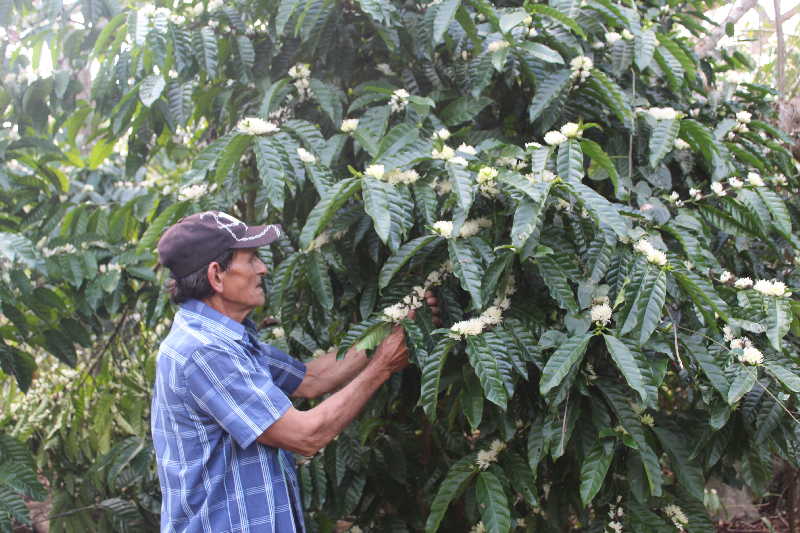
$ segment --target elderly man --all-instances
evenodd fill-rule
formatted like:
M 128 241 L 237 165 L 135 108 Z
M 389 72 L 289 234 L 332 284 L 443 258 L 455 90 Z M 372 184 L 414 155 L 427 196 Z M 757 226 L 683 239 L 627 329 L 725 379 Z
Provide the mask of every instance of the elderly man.
M 166 230 L 158 245 L 159 261 L 173 273 L 168 287 L 172 301 L 180 305 L 170 332 L 160 345 L 152 406 L 152 430 L 162 494 L 161 530 L 165 532 L 262 532 L 287 533 L 305 531 L 293 453 L 312 455 L 325 446 L 354 419 L 381 384 L 408 364 L 404 332 L 397 326 L 368 359 L 363 351 L 352 349 L 339 361 L 333 351 L 306 364 L 257 339 L 253 323 L 246 316 L 266 301 L 261 279 L 268 271 L 256 251 L 280 237 L 280 226 L 250 226 L 223 212 L 206 212 L 188 216 Z M 342 388 L 308 411 L 295 410 L 288 397 L 312 398 Z

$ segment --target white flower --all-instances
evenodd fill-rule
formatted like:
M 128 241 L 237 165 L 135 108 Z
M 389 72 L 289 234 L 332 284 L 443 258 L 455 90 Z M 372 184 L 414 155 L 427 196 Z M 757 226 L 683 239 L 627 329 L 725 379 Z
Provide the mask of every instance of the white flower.
M 659 108 L 661 107 L 652 107 L 646 111 L 655 119 L 658 120 L 674 120 L 681 117 L 681 113 L 670 107 Z
M 288 73 L 292 78 L 297 79 L 305 79 L 310 77 L 310 69 L 308 64 L 297 64 L 289 69 Z
M 749 172 L 747 175 L 747 180 L 750 185 L 757 186 L 764 186 L 765 184 L 762 178 L 759 173 L 753 172 Z
M 736 113 L 736 119 L 739 123 L 744 124 L 748 124 L 750 123 L 752 118 L 752 114 L 750 112 L 746 111 L 740 111 Z
M 481 314 L 481 318 L 485 325 L 489 325 L 490 326 L 499 324 L 502 320 L 502 309 L 497 306 L 490 306 Z
M 556 146 L 561 144 L 567 141 L 567 138 L 562 132 L 553 130 L 546 133 L 544 139 L 547 144 L 551 146 Z
M 785 295 L 786 291 L 786 286 L 783 282 L 775 280 L 769 281 L 761 279 L 755 282 L 753 289 L 762 294 L 768 296 L 780 297 Z
M 455 155 L 455 151 L 450 146 L 444 145 L 441 150 L 435 149 L 432 150 L 431 157 L 435 159 L 440 159 L 446 161 L 452 159 Z
M 724 339 L 727 343 L 733 340 L 734 338 L 733 332 L 729 325 L 727 325 L 723 327 L 723 331 Z
M 744 277 L 736 280 L 734 284 L 735 287 L 741 289 L 747 289 L 752 287 L 753 286 L 753 282 L 751 278 L 749 277 Z
M 301 146 L 297 148 L 297 153 L 302 162 L 307 163 L 316 163 L 316 156 Z
M 726 191 L 725 191 L 721 182 L 715 182 L 711 184 L 711 188 L 712 190 L 716 195 L 721 197 L 726 195 Z
M 583 56 L 577 56 L 570 61 L 570 66 L 573 71 L 586 70 L 591 70 L 593 67 L 593 61 L 589 57 Z
M 393 92 L 389 104 L 392 112 L 399 112 L 406 108 L 410 95 L 408 91 L 404 89 L 398 89 Z
M 279 339 L 285 337 L 285 332 L 283 328 L 281 327 L 275 327 L 271 332 L 272 336 L 277 339 Z
M 534 149 L 538 149 L 542 147 L 541 143 L 535 142 L 528 142 L 524 144 L 525 149 L 527 150 Z
M 343 133 L 351 133 L 357 129 L 359 123 L 359 119 L 355 118 L 347 119 L 343 120 L 340 129 Z
M 448 194 L 452 191 L 452 183 L 446 179 L 438 180 L 433 183 L 433 186 L 437 193 L 437 195 L 442 196 Z
M 654 419 L 652 415 L 647 413 L 644 414 L 640 416 L 640 420 L 643 424 L 647 426 L 652 427 L 654 426 Z
M 471 528 L 469 533 L 487 533 L 486 527 L 485 526 L 482 521 L 480 521 Z M 488 469 L 488 464 L 487 467 Z
M 330 233 L 326 231 L 321 233 L 315 238 L 312 241 L 308 246 L 307 251 L 312 251 L 320 249 L 324 245 L 330 242 Z
M 452 236 L 453 226 L 453 222 L 451 221 L 440 220 L 433 224 L 433 231 L 446 238 L 450 238 Z
M 456 150 L 459 152 L 470 155 L 476 155 L 477 151 L 475 147 L 467 144 L 466 143 L 462 143 Z
M 499 173 L 497 169 L 490 167 L 485 166 L 481 167 L 477 175 L 477 182 L 480 184 L 495 180 Z
M 369 176 L 379 180 L 383 179 L 384 174 L 385 170 L 384 165 L 380 164 L 374 164 L 367 167 L 364 172 L 366 176 Z
M 666 264 L 667 260 L 666 254 L 662 251 L 655 249 L 649 241 L 645 239 L 641 239 L 635 244 L 634 249 L 646 256 L 648 261 L 659 266 L 663 266 Z
M 746 345 L 746 339 L 742 338 L 734 338 L 729 341 L 730 343 L 730 349 L 743 349 Z
M 667 517 L 671 519 L 674 525 L 682 531 L 684 526 L 688 524 L 688 519 L 685 514 L 680 507 L 674 504 L 671 504 L 664 507 L 663 511 Z
M 689 194 L 693 199 L 698 200 L 702 199 L 702 194 L 701 190 L 694 188 L 690 188 L 689 190 Z
M 476 463 L 481 470 L 486 470 L 491 464 L 497 460 L 498 453 L 490 449 L 488 450 L 480 450 L 477 455 Z
M 276 132 L 280 129 L 275 124 L 256 117 L 246 117 L 238 122 L 237 127 L 238 130 L 246 134 L 253 135 L 262 135 Z
M 754 365 L 759 365 L 763 363 L 763 354 L 756 348 L 752 346 L 748 346 L 743 349 L 743 353 L 739 357 L 739 361 L 745 364 Z
M 578 124 L 569 122 L 560 127 L 560 133 L 567 138 L 572 138 L 581 137 L 582 133 Z
M 690 144 L 684 140 L 680 138 L 676 138 L 674 142 L 674 147 L 679 150 L 686 150 L 690 148 Z
M 612 315 L 612 310 L 608 302 L 604 302 L 604 303 L 597 305 L 592 306 L 591 311 L 591 320 L 596 323 L 599 323 L 605 326 L 610 322 Z
M 498 40 L 500 41 L 495 41 L 491 42 L 488 46 L 488 51 L 491 52 L 496 52 L 503 49 L 508 47 L 509 45 L 508 41 L 502 40 Z
M 744 183 L 739 178 L 735 177 L 731 177 L 728 181 L 729 185 L 734 188 L 738 189 L 743 187 Z
M 774 179 L 777 184 L 781 185 L 785 185 L 789 182 L 786 176 L 782 174 L 781 174 L 774 176 Z
M 460 336 L 469 336 L 478 335 L 483 332 L 484 322 L 479 318 L 474 318 L 454 323 L 450 328 L 452 332 Z
M 394 72 L 388 64 L 384 63 L 379 63 L 381 64 L 376 65 L 376 69 L 382 73 L 387 76 L 390 76 L 395 74 Z
M 82 186 L 82 191 L 85 192 L 94 192 L 95 189 L 93 185 L 87 183 Z
M 723 272 L 720 276 L 719 280 L 723 283 L 727 283 L 729 281 L 733 278 L 733 275 L 728 271 L 723 271 Z
M 679 194 L 677 191 L 673 191 L 670 195 L 669 200 L 674 203 L 679 201 Z
M 195 184 L 183 188 L 178 192 L 179 199 L 184 200 L 195 200 L 203 196 L 207 193 L 208 189 L 205 184 Z
M 624 29 L 621 35 L 624 40 L 628 40 L 629 41 L 634 39 L 634 35 L 626 28 L 627 29 Z
M 386 179 L 390 184 L 394 185 L 400 183 L 406 184 L 410 184 L 414 183 L 419 180 L 420 176 L 415 170 L 411 169 L 404 171 L 394 170 L 386 175 Z
M 610 44 L 612 44 L 616 42 L 621 39 L 621 35 L 619 33 L 615 32 L 606 32 L 605 35 L 605 40 Z
M 406 318 L 408 314 L 409 310 L 402 302 L 400 302 L 391 306 L 384 308 L 383 313 L 389 319 L 394 322 L 398 322 Z
M 436 139 L 444 141 L 448 140 L 451 134 L 449 130 L 446 128 L 441 128 L 441 129 L 433 133 L 433 138 Z
M 152 17 L 155 13 L 155 9 L 156 9 L 154 5 L 148 3 L 139 8 L 139 13 L 147 17 Z
M 602 41 L 596 40 L 598 41 L 593 41 L 591 44 L 591 48 L 595 50 L 597 50 L 601 49 L 605 47 L 605 45 Z
M 498 454 L 506 448 L 506 443 L 503 442 L 497 439 L 494 439 L 490 445 L 490 450 L 496 454 Z
M 208 12 L 214 11 L 223 7 L 223 1 L 221 0 L 209 0 L 207 7 Z

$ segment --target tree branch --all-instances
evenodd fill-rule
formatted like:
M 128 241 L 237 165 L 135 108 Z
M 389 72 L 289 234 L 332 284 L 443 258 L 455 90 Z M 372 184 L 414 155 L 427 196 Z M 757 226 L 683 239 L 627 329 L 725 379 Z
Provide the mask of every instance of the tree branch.
M 700 58 L 707 57 L 716 46 L 719 41 L 725 34 L 725 29 L 728 24 L 734 24 L 740 20 L 746 13 L 756 5 L 757 0 L 740 0 L 732 8 L 725 20 L 706 37 L 695 46 L 695 51 Z

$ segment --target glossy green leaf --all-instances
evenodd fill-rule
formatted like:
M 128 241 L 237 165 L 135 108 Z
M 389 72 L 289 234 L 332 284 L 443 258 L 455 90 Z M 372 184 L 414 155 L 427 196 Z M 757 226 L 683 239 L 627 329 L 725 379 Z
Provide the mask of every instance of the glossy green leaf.
M 644 378 L 638 365 L 632 353 L 624 343 L 615 337 L 605 334 L 603 336 L 608 350 L 617 367 L 620 371 L 630 387 L 636 391 L 644 402 L 647 397 L 647 392 L 645 388 Z
M 361 189 L 362 181 L 355 178 L 348 178 L 335 184 L 325 197 L 320 200 L 309 215 L 301 232 L 299 240 L 302 248 L 307 248 L 311 242 L 326 226 L 337 210 L 356 192 Z
M 444 479 L 439 486 L 430 508 L 430 513 L 426 521 L 425 528 L 425 533 L 436 533 L 450 503 L 461 495 L 471 479 L 477 474 L 474 453 L 464 457 L 452 465 Z
M 581 501 L 584 506 L 588 505 L 594 498 L 602 487 L 608 471 L 614 457 L 614 453 L 609 453 L 612 447 L 599 440 L 594 445 L 586 456 L 581 466 L 580 477 L 580 493 Z
M 727 399 L 728 404 L 732 405 L 739 401 L 743 396 L 752 390 L 756 382 L 757 376 L 757 368 L 745 366 L 742 366 L 737 369 L 736 376 L 732 383 L 728 392 Z
M 501 408 L 505 410 L 507 405 L 508 397 L 503 378 L 503 370 L 500 362 L 482 336 L 467 336 L 467 355 L 484 392 L 485 398 Z
M 439 390 L 442 370 L 449 354 L 458 341 L 448 337 L 444 337 L 438 341 L 435 347 L 424 361 L 420 361 L 421 377 L 419 402 L 429 420 L 433 423 L 437 417 L 437 410 Z
M 550 357 L 547 361 L 546 365 L 542 373 L 539 389 L 541 394 L 545 395 L 558 386 L 571 369 L 582 360 L 584 354 L 592 337 L 592 333 L 587 333 L 566 339 Z
M 584 175 L 584 161 L 583 154 L 580 142 L 574 139 L 570 139 L 558 146 L 557 167 L 557 171 L 558 175 L 565 179 L 569 180 L 580 181 Z
M 490 471 L 483 471 L 478 474 L 476 485 L 476 497 L 481 503 L 481 517 L 488 533 L 506 533 L 510 531 L 511 527 L 511 518 L 508 500 L 500 480 Z
M 482 289 L 482 279 L 484 274 L 484 270 L 480 256 L 476 252 L 469 244 L 467 239 L 455 238 L 457 239 L 448 239 L 448 247 L 450 259 L 452 263 L 454 272 L 460 283 L 463 289 L 469 293 L 476 309 L 483 309 Z

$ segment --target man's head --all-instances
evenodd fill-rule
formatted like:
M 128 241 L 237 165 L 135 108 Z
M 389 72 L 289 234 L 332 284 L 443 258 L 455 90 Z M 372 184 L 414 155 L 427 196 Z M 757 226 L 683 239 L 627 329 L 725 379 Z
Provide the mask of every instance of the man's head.
M 282 233 L 279 225 L 250 226 L 230 215 L 215 210 L 187 216 L 166 230 L 158 244 L 159 262 L 170 270 L 173 278 L 167 285 L 173 302 L 180 303 L 192 298 L 203 300 L 217 296 L 245 306 L 255 307 L 264 303 L 264 293 L 260 288 L 261 278 L 267 270 L 256 254 L 257 248 L 275 241 Z

